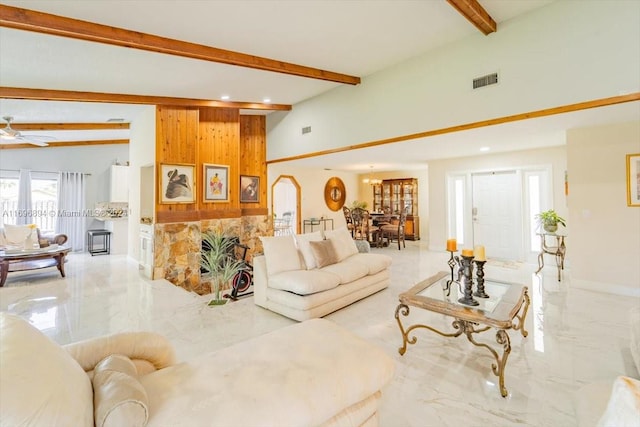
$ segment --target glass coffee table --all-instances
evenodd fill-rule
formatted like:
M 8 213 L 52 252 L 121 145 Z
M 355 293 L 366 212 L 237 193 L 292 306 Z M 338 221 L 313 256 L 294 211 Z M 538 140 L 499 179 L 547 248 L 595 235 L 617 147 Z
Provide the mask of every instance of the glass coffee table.
M 65 256 L 70 252 L 71 248 L 67 246 L 52 245 L 45 248 L 28 250 L 20 249 L 12 249 L 6 248 L 0 251 L 0 288 L 4 285 L 9 272 L 24 271 L 52 267 L 56 266 L 62 277 L 65 277 L 64 266 L 65 260 Z
M 522 285 L 485 279 L 484 286 L 489 298 L 476 298 L 480 305 L 472 307 L 457 302 L 462 295 L 455 282 L 448 292 L 445 288 L 451 273 L 441 272 L 417 284 L 399 296 L 400 304 L 396 307 L 395 316 L 402 335 L 403 343 L 399 350 L 400 355 L 404 355 L 407 349 L 407 344 L 415 344 L 418 337 L 409 335 L 416 329 L 424 328 L 446 337 L 457 337 L 464 334 L 470 342 L 476 346 L 486 348 L 496 360 L 491 366 L 494 374 L 498 376 L 501 395 L 505 398 L 508 394 L 504 384 L 504 371 L 511 350 L 508 329 L 519 330 L 525 338 L 529 333 L 523 328 L 530 301 L 527 287 Z M 402 323 L 400 314 L 406 317 L 410 314 L 410 307 L 415 307 L 455 318 L 452 323 L 455 332 L 443 332 L 427 325 L 417 324 L 405 328 Z M 487 331 L 492 328 L 496 329 L 496 342 L 502 349 L 502 354 L 488 344 L 476 341 L 472 335 Z

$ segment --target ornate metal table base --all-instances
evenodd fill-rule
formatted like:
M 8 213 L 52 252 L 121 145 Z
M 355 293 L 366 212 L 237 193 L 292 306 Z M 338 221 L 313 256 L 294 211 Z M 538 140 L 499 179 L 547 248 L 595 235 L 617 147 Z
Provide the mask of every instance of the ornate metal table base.
M 403 327 L 400 317 L 400 313 L 405 317 L 409 315 L 410 309 L 408 305 L 402 303 L 397 306 L 395 313 L 395 317 L 400 329 L 403 339 L 403 343 L 399 350 L 400 355 L 404 355 L 407 349 L 407 344 L 414 344 L 418 341 L 416 335 L 410 336 L 410 334 L 413 330 L 421 328 L 427 329 L 440 335 L 446 337 L 457 337 L 464 334 L 473 345 L 486 348 L 492 354 L 496 361 L 491 365 L 494 375 L 498 376 L 500 390 L 502 397 L 506 397 L 508 393 L 504 383 L 504 374 L 507 360 L 511 350 L 510 339 L 506 329 L 520 330 L 523 337 L 527 337 L 528 333 L 524 328 L 525 319 L 530 302 L 528 292 L 525 288 L 523 295 L 524 304 L 514 318 L 517 319 L 517 323 L 512 322 L 510 327 L 497 329 L 496 336 L 496 341 L 498 345 L 502 346 L 502 355 L 488 344 L 477 342 L 472 335 L 491 330 L 490 326 L 478 327 L 479 323 L 455 318 L 452 324 L 453 328 L 457 331 L 451 333 L 447 333 L 426 325 L 420 324 L 413 325 L 406 329 Z

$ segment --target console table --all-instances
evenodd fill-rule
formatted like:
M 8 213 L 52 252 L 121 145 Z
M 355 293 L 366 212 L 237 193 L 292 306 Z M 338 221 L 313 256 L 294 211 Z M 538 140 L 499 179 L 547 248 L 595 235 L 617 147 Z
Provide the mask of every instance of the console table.
M 4 250 L 0 251 L 0 288 L 4 285 L 9 272 L 24 271 L 51 267 L 56 266 L 62 277 L 65 277 L 64 267 L 65 257 L 71 249 L 70 247 L 56 245 L 51 247 L 29 250 Z
M 307 226 L 309 226 L 310 230 L 310 232 L 313 232 L 314 226 L 322 224 L 323 228 L 323 230 L 327 231 L 327 223 L 331 223 L 331 229 L 334 229 L 334 223 L 332 218 L 321 218 L 317 219 L 307 219 L 303 220 L 303 229 L 305 234 L 307 231 Z
M 399 326 L 403 342 L 399 350 L 400 355 L 404 355 L 407 349 L 407 344 L 416 344 L 418 337 L 410 335 L 416 328 L 424 328 L 445 337 L 457 337 L 464 334 L 473 345 L 487 349 L 496 360 L 491 366 L 493 372 L 499 379 L 499 386 L 502 397 L 506 397 L 508 393 L 504 383 L 504 374 L 508 357 L 511 350 L 508 329 L 519 330 L 524 338 L 529 334 L 523 327 L 530 302 L 527 287 L 522 285 L 485 279 L 484 286 L 489 298 L 479 298 L 479 305 L 472 307 L 457 302 L 461 294 L 457 286 L 452 286 L 449 293 L 444 290 L 451 273 L 441 272 L 417 284 L 399 296 L 400 303 L 395 310 L 395 318 Z M 454 318 L 452 325 L 455 331 L 448 333 L 424 324 L 415 324 L 407 328 L 403 326 L 400 315 L 409 316 L 411 306 Z M 487 343 L 475 341 L 474 335 L 484 332 L 492 328 L 496 330 L 496 342 L 502 349 L 502 354 Z
M 564 268 L 564 260 L 566 252 L 565 239 L 566 235 L 564 234 L 545 232 L 537 233 L 541 239 L 541 250 L 538 256 L 538 262 L 539 268 L 535 271 L 536 275 L 544 266 L 544 254 L 549 254 L 555 256 L 558 273 L 558 281 L 561 281 L 561 272 Z M 555 246 L 547 246 L 547 239 L 548 237 L 552 239 L 555 238 Z

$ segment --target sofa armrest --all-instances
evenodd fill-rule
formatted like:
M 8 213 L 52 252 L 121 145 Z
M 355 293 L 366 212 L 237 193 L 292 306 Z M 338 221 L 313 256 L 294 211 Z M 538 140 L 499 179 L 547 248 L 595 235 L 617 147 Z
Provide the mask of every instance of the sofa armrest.
M 86 372 L 91 372 L 99 362 L 106 357 L 113 354 L 119 354 L 129 357 L 136 365 L 140 376 L 158 369 L 162 369 L 175 363 L 175 350 L 169 341 L 161 335 L 149 332 L 125 332 L 91 339 L 63 346 L 66 351 L 77 361 Z
M 68 238 L 66 234 L 42 233 L 39 228 L 37 231 L 38 241 L 42 248 L 42 241 L 45 240 L 49 245 L 54 244 L 62 245 L 67 242 Z
M 266 265 L 266 259 L 264 255 L 253 257 L 253 272 L 254 294 L 254 303 L 262 307 L 266 308 L 267 299 L 266 292 L 268 284 L 268 279 Z

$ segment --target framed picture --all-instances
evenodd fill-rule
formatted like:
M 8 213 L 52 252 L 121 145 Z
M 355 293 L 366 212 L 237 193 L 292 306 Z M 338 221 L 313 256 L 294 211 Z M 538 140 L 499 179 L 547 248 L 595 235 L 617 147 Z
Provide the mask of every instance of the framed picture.
M 229 166 L 210 164 L 203 164 L 204 171 L 203 169 L 204 186 L 203 184 L 204 195 L 203 202 L 229 202 Z
M 260 184 L 260 178 L 257 176 L 240 175 L 240 202 L 249 203 L 254 203 L 259 202 Z
M 628 206 L 640 207 L 640 153 L 635 154 L 630 154 L 626 155 L 626 166 L 627 188 L 627 202 Z
M 160 164 L 160 203 L 164 204 L 185 203 L 195 203 L 195 165 L 191 164 Z

